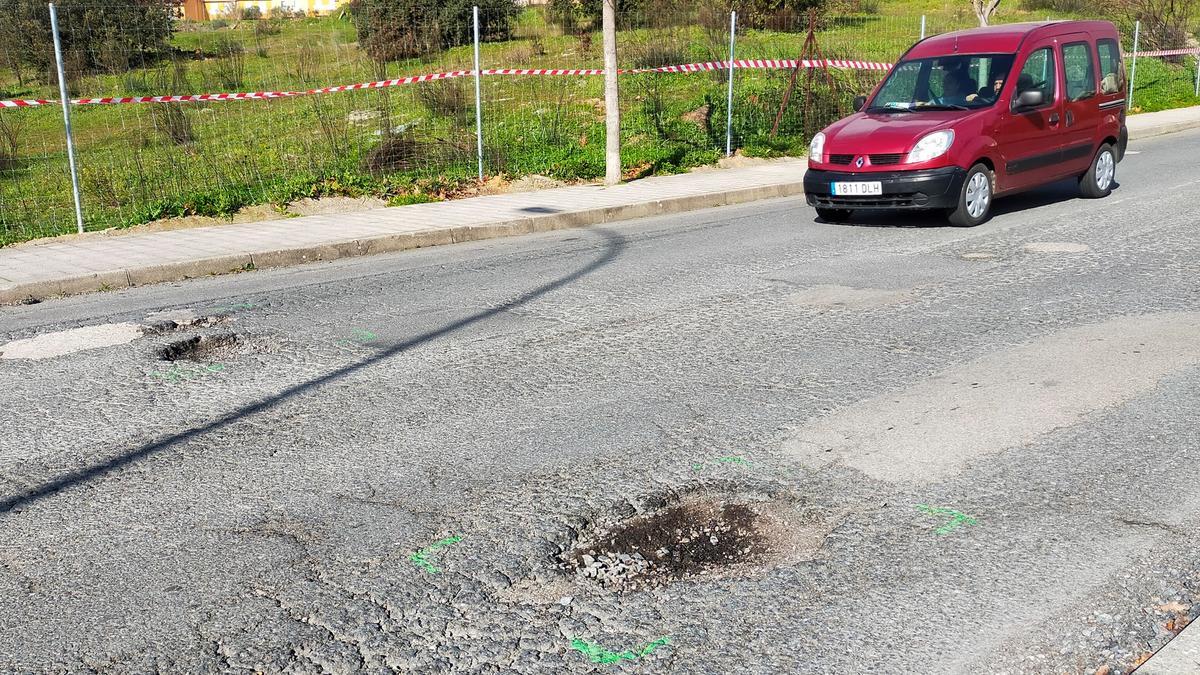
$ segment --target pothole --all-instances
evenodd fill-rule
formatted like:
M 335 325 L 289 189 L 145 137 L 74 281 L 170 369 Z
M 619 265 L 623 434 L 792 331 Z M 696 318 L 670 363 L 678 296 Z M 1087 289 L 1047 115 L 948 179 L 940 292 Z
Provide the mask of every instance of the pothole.
M 241 338 L 234 333 L 209 336 L 196 336 L 172 342 L 158 350 L 159 359 L 172 362 L 184 360 L 191 361 L 206 361 L 211 360 L 215 357 L 226 355 L 239 344 Z
M 961 254 L 961 258 L 965 260 L 976 261 L 988 261 L 995 260 L 998 256 L 994 253 L 982 251 L 976 251 L 974 252 L 969 252 Z
M 820 548 L 829 531 L 828 519 L 819 513 L 804 510 L 783 498 L 760 500 L 744 496 L 693 495 L 652 512 L 628 518 L 587 535 L 570 551 L 560 556 L 561 565 L 581 580 L 616 589 L 658 586 L 687 578 L 735 575 L 785 562 L 811 559 Z
M 208 328 L 232 322 L 231 316 L 223 315 L 208 315 L 198 316 L 191 310 L 179 310 L 170 312 L 159 312 L 145 317 L 144 332 L 149 335 L 157 335 L 190 329 Z
M 868 288 L 855 288 L 837 285 L 819 285 L 790 294 L 789 299 L 796 305 L 811 307 L 861 309 L 869 309 L 901 303 L 911 299 L 911 292 L 907 290 Z

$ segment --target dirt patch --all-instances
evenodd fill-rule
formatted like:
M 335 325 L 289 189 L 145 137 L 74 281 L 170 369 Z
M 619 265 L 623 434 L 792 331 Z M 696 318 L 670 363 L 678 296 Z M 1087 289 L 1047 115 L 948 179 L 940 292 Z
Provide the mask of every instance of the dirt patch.
M 172 342 L 158 350 L 158 359 L 172 362 L 184 360 L 189 361 L 207 361 L 219 356 L 227 354 L 240 343 L 241 338 L 235 334 L 231 333 L 213 336 L 196 336 Z
M 387 207 L 387 202 L 383 199 L 372 197 L 361 197 L 330 196 L 317 199 L 306 198 L 293 202 L 286 207 L 287 214 L 297 216 L 305 216 L 350 213 Z
M 652 512 L 631 517 L 594 532 L 561 556 L 561 566 L 581 580 L 614 589 L 658 586 L 687 578 L 724 576 L 784 562 L 810 559 L 821 546 L 828 531 L 826 519 L 817 514 L 805 514 L 793 504 L 781 499 L 757 500 L 751 498 L 694 495 Z

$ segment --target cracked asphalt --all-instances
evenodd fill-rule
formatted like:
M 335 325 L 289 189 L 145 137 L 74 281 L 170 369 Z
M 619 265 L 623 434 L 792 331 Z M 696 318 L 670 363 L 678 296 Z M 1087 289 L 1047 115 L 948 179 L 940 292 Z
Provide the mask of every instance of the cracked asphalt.
M 0 670 L 16 672 L 333 672 L 996 673 L 1127 672 L 1200 613 L 1200 296 L 1199 131 L 1137 143 L 1119 170 L 1120 188 L 1106 201 L 1077 200 L 1069 183 L 1001 201 L 995 221 L 966 231 L 919 216 L 877 217 L 842 225 L 818 224 L 801 199 L 780 200 L 586 229 L 186 282 L 0 309 Z M 608 588 L 561 566 L 581 542 L 616 522 L 694 497 L 730 502 L 785 502 L 811 526 L 805 555 L 777 557 L 655 587 Z M 191 360 L 163 361 L 159 351 L 180 340 L 234 335 Z

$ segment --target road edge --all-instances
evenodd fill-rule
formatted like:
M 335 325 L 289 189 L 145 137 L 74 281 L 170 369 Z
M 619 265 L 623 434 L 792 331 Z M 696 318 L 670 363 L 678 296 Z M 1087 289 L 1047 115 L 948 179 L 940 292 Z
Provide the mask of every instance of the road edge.
M 1131 672 L 1140 675 L 1193 675 L 1200 671 L 1200 619 L 1192 621 L 1178 634 L 1169 641 L 1144 663 Z
M 278 268 L 331 260 L 584 227 L 617 221 L 667 215 L 764 200 L 803 195 L 802 176 L 800 180 L 687 196 L 527 217 L 484 224 L 405 233 L 391 233 L 374 237 L 325 242 L 306 246 L 232 254 L 135 268 L 121 268 L 21 284 L 0 290 L 0 305 L 14 305 L 56 297 L 114 290 L 138 286 L 263 269 Z

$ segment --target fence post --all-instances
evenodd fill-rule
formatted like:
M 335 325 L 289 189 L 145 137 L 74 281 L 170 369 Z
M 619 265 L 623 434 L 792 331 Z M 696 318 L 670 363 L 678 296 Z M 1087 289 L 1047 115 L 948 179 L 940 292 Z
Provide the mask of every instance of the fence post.
M 1133 95 L 1137 69 L 1137 54 L 1139 49 L 1140 29 L 1140 20 L 1135 22 L 1135 31 L 1133 47 L 1132 62 L 1130 76 L 1129 89 L 1127 97 L 1126 110 L 1131 111 L 1133 107 Z
M 55 4 L 50 3 L 49 8 L 55 53 L 61 103 L 63 111 L 67 151 L 72 183 L 74 204 L 77 227 L 79 233 L 84 233 L 84 224 L 79 181 L 74 149 L 70 110 L 70 103 L 65 75 L 65 69 Z
M 479 7 L 474 5 L 473 10 L 474 36 L 474 65 L 477 141 L 478 177 L 480 181 L 484 181 L 484 161 L 482 116 L 480 38 L 480 30 Z
M 732 156 L 733 152 L 732 148 L 733 128 L 734 74 L 735 70 L 734 66 L 736 39 L 737 11 L 731 11 L 730 34 L 730 45 L 728 69 L 727 117 L 727 144 L 726 151 L 727 157 Z
M 926 16 L 922 14 L 920 25 L 920 40 L 924 40 L 926 36 Z
M 1194 94 L 1196 97 L 1200 97 L 1200 53 L 1196 53 L 1196 69 L 1195 90 Z

